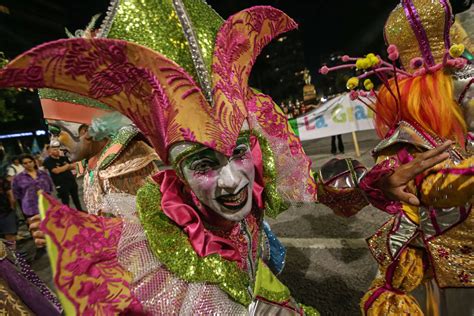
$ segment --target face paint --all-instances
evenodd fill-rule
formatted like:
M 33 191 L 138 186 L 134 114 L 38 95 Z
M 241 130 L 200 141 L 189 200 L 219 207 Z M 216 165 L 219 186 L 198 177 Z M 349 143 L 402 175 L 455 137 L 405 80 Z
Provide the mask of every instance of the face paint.
M 199 200 L 210 209 L 225 219 L 232 221 L 240 221 L 251 211 L 252 205 L 252 192 L 255 174 L 253 161 L 250 151 L 250 145 L 248 136 L 239 138 L 233 152 L 232 156 L 228 158 L 220 153 L 208 148 L 206 148 L 183 159 L 180 165 L 183 176 L 191 189 Z
M 51 140 L 58 140 L 61 144 L 61 149 L 67 152 L 70 158 L 73 162 L 91 158 L 90 149 L 92 141 L 86 132 L 80 137 L 78 129 L 82 124 L 69 122 L 54 120 L 48 120 L 49 129 L 52 134 Z

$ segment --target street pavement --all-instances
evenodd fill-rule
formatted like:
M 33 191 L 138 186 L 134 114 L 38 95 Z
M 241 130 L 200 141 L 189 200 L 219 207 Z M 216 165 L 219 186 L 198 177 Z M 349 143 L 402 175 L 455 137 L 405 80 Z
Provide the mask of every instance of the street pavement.
M 317 308 L 322 315 L 360 315 L 359 306 L 359 301 L 375 275 L 377 267 L 366 246 L 364 239 L 376 230 L 387 218 L 385 214 L 372 207 L 367 207 L 351 218 L 344 218 L 334 215 L 332 211 L 324 205 L 316 204 L 303 204 L 292 207 L 275 219 L 268 219 L 273 231 L 287 247 L 287 255 L 285 268 L 280 278 L 290 289 L 298 301 Z M 330 152 L 330 138 L 303 142 L 304 149 L 311 158 L 313 163 L 313 169 L 317 170 L 324 162 L 334 157 Z M 373 131 L 366 131 L 357 133 L 361 150 L 360 161 L 369 167 L 373 164 L 370 151 L 377 142 L 377 138 Z M 33 267 L 47 283 L 51 285 L 51 278 L 46 254 L 33 261 Z M 346 153 L 337 157 L 355 157 L 355 153 L 351 133 L 343 136 Z M 31 240 L 21 241 L 30 254 L 34 255 L 34 246 Z M 79 178 L 80 190 L 82 184 Z

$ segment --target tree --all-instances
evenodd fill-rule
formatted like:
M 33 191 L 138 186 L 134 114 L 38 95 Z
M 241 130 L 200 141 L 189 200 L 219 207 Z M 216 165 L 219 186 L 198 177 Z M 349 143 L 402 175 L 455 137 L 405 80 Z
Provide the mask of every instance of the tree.
M 21 119 L 24 117 L 15 110 L 8 107 L 6 103 L 15 103 L 16 97 L 21 91 L 21 89 L 8 88 L 6 89 L 0 89 L 0 122 L 3 123 L 9 122 Z M 0 52 L 0 67 L 4 67 L 8 62 L 3 52 Z

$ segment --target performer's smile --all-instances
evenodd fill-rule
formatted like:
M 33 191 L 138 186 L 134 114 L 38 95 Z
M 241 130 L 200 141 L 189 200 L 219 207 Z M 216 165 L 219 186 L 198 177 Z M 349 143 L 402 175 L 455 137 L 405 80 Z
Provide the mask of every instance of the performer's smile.
M 228 194 L 222 195 L 216 198 L 217 201 L 221 204 L 228 209 L 233 211 L 238 210 L 244 207 L 247 201 L 248 197 L 248 191 L 249 187 L 247 183 L 245 186 L 240 189 L 237 193 L 233 194 Z

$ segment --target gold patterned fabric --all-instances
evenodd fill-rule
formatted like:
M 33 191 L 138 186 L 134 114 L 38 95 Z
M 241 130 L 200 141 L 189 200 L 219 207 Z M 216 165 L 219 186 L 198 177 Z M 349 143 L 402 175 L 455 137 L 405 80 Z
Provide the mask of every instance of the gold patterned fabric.
M 21 300 L 9 287 L 7 283 L 2 279 L 0 277 L 0 315 L 4 316 L 11 315 L 25 316 L 30 315 L 35 315 Z
M 430 170 L 429 174 L 425 177 L 421 187 L 420 193 L 421 201 L 425 204 L 443 208 L 455 206 L 464 206 L 468 203 L 474 203 L 474 176 L 468 174 L 456 173 L 445 173 L 441 171 L 444 169 L 459 170 L 471 168 L 474 168 L 474 156 L 473 156 L 456 163 L 452 161 L 442 162 Z
M 364 296 L 361 301 L 362 315 L 379 316 L 418 315 L 422 316 L 423 314 L 415 298 L 408 293 L 412 291 L 421 284 L 424 275 L 423 268 L 423 251 L 412 248 L 407 248 L 402 252 L 397 260 L 390 265 L 381 269 L 378 277 L 374 280 L 370 289 Z
M 427 241 L 427 247 L 432 259 L 436 281 L 441 288 L 446 287 L 474 287 L 474 215 L 471 211 L 468 218 L 441 235 L 434 237 Z

